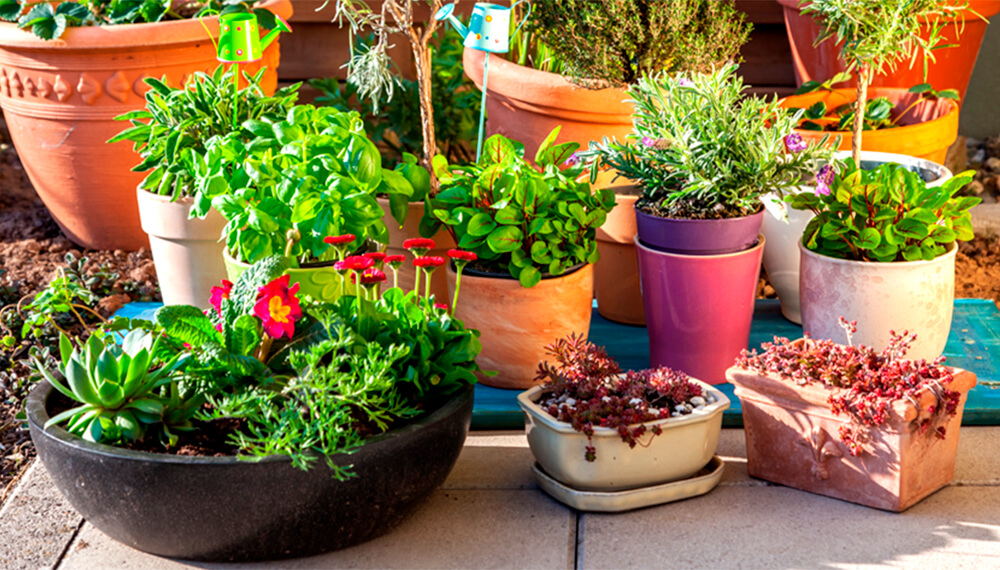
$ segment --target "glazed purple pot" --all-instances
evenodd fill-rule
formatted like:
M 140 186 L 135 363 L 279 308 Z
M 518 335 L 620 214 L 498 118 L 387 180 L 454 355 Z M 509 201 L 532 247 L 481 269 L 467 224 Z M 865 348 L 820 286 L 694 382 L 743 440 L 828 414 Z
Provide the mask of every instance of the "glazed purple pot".
M 748 346 L 756 290 L 764 246 L 764 237 L 760 235 L 755 246 L 735 253 L 712 255 L 684 255 L 654 250 L 635 238 L 649 340 L 651 366 L 664 366 L 683 371 L 690 376 L 712 384 L 725 383 L 725 370 L 733 364 L 740 351 Z
M 636 208 L 636 220 L 639 239 L 646 245 L 655 249 L 668 252 L 695 255 L 711 255 L 736 252 L 752 248 L 757 241 L 763 220 L 764 211 L 744 217 L 714 220 L 700 220 L 663 218 L 647 214 Z

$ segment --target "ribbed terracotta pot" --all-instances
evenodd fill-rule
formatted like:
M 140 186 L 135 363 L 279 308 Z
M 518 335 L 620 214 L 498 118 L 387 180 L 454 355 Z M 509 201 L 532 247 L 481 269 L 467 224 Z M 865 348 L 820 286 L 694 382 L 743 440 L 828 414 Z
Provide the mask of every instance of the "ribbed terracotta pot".
M 842 316 L 849 321 L 856 320 L 858 330 L 853 336 L 854 344 L 864 344 L 880 351 L 890 341 L 890 330 L 915 332 L 918 336 L 907 354 L 908 358 L 934 359 L 943 353 L 951 327 L 954 298 L 955 264 L 957 247 L 953 242 L 946 253 L 931 261 L 865 262 L 833 258 L 810 251 L 799 243 L 801 253 L 800 294 L 803 330 L 815 338 L 846 342 L 845 334 L 838 320 Z
M 558 142 L 579 142 L 585 149 L 590 142 L 615 137 L 621 142 L 632 130 L 632 104 L 627 102 L 628 94 L 622 89 L 589 90 L 574 85 L 558 74 L 541 71 L 514 63 L 490 53 L 487 93 L 487 116 L 486 135 L 500 134 L 524 144 L 526 158 L 533 160 L 538 147 L 548 134 L 557 126 L 562 126 Z M 463 62 L 466 75 L 482 90 L 485 52 L 465 48 Z
M 900 63 L 895 71 L 874 78 L 873 85 L 877 87 L 903 87 L 908 88 L 926 81 L 939 90 L 950 88 L 958 89 L 963 100 L 965 95 L 988 23 L 979 17 L 989 18 L 1000 12 L 1000 0 L 970 0 L 968 10 L 963 11 L 965 25 L 952 22 L 944 26 L 941 45 L 959 44 L 955 47 L 939 49 L 934 52 L 935 61 L 929 62 L 927 78 L 923 78 L 923 67 L 919 62 L 912 66 L 906 61 Z M 784 9 L 784 15 L 798 84 L 811 80 L 825 81 L 846 68 L 839 56 L 839 45 L 832 40 L 825 41 L 817 46 L 813 44 L 820 32 L 819 26 L 811 17 L 800 13 L 799 0 L 778 0 Z M 929 30 L 925 27 L 923 35 L 927 36 Z
M 218 18 L 203 18 L 204 26 L 197 20 L 180 20 L 160 23 L 68 28 L 60 40 L 44 41 L 10 23 L 0 23 L 0 103 L 17 153 L 36 191 L 68 238 L 86 248 L 136 250 L 149 245 L 141 226 L 135 192 L 144 175 L 130 170 L 141 161 L 128 140 L 109 145 L 105 142 L 125 128 L 127 123 L 113 120 L 117 115 L 144 108 L 147 86 L 142 79 L 166 77 L 171 86 L 181 85 L 193 72 L 214 70 L 219 64 L 205 27 L 218 35 Z M 269 68 L 262 85 L 269 93 L 275 89 L 279 54 L 277 40 L 265 51 L 263 60 L 242 67 L 250 73 L 265 65 Z M 291 16 L 291 0 L 269 0 L 261 5 L 284 17 Z
M 645 316 L 643 308 L 638 263 L 633 239 L 637 232 L 634 205 L 639 196 L 616 194 L 616 206 L 609 213 L 604 224 L 598 229 L 596 235 L 600 260 L 594 264 L 594 282 L 599 314 L 612 321 L 635 325 L 645 325 Z
M 333 268 L 333 262 L 327 264 L 298 268 L 291 268 L 283 272 L 290 276 L 289 284 L 299 283 L 298 295 L 308 295 L 321 302 L 334 302 L 342 295 L 341 277 Z M 240 275 L 250 268 L 251 264 L 235 260 L 228 252 L 224 251 L 223 256 L 226 272 L 230 281 L 235 282 Z M 353 295 L 356 291 L 356 286 L 350 282 L 349 278 L 345 282 L 347 293 Z
M 862 150 L 901 154 L 925 159 L 940 164 L 945 163 L 948 149 L 958 136 L 959 107 L 955 102 L 947 99 L 940 99 L 936 101 L 924 101 L 918 104 L 900 119 L 898 127 L 863 132 Z M 807 108 L 818 102 L 824 102 L 829 109 L 857 100 L 854 89 L 836 89 L 831 92 L 824 91 L 786 97 L 779 102 L 783 108 Z M 920 96 L 901 88 L 869 88 L 868 93 L 869 100 L 878 97 L 887 97 L 895 106 L 894 113 L 901 113 Z M 805 140 L 818 142 L 826 134 L 831 135 L 831 141 L 841 136 L 839 150 L 852 149 L 853 133 L 849 131 L 826 132 L 795 129 Z
M 870 450 L 854 457 L 839 438 L 839 428 L 847 422 L 844 415 L 835 415 L 830 411 L 829 398 L 842 390 L 814 384 L 800 386 L 791 381 L 732 367 L 727 372 L 728 381 L 736 386 L 735 393 L 741 402 L 746 438 L 748 472 L 751 476 L 810 492 L 890 511 L 902 511 L 949 483 L 953 475 L 963 411 L 968 392 L 977 382 L 972 372 L 955 369 L 953 379 L 946 387 L 961 393 L 957 413 L 945 422 L 945 439 L 936 438 L 933 429 L 920 431 L 920 422 L 927 418 L 929 408 L 940 404 L 931 390 L 921 391 L 916 402 L 896 400 L 889 406 L 887 422 L 871 432 Z
M 538 383 L 534 380 L 539 363 L 548 358 L 544 347 L 556 340 L 574 333 L 584 336 L 588 334 L 592 311 L 593 289 L 593 267 L 588 264 L 570 273 L 543 279 L 533 288 L 523 288 L 516 279 L 500 277 L 480 277 L 463 272 L 455 315 L 468 328 L 480 330 L 483 349 L 476 361 L 483 370 L 499 372 L 495 377 L 480 377 L 480 383 L 500 388 L 527 389 Z M 449 290 L 454 293 L 456 273 L 449 262 L 447 274 Z
M 406 261 L 398 271 L 398 286 L 407 293 L 413 289 L 415 277 L 415 269 L 412 263 L 414 256 L 401 246 L 406 239 L 423 237 L 418 232 L 420 220 L 424 213 L 424 202 L 410 202 L 405 224 L 401 227 L 391 215 L 388 198 L 377 198 L 380 206 L 385 213 L 383 219 L 389 232 L 389 241 L 386 252 L 389 255 L 406 255 Z M 439 302 L 451 303 L 447 277 L 444 271 L 436 271 L 432 274 L 431 285 L 431 292 Z M 457 247 L 450 234 L 442 229 L 432 236 L 436 247 L 426 255 L 447 257 L 446 251 Z M 392 272 L 387 270 L 388 280 L 383 288 L 392 287 Z M 420 294 L 423 295 L 423 279 Z
M 747 348 L 765 239 L 761 235 L 756 246 L 734 253 L 711 255 L 684 255 L 655 250 L 643 244 L 637 235 L 635 241 L 638 257 L 649 342 L 651 367 L 665 366 L 682 371 L 695 378 L 713 384 L 725 383 L 725 371 L 734 362 L 740 351 Z
M 228 276 L 223 259 L 224 243 L 220 240 L 226 221 L 216 210 L 210 209 L 208 215 L 203 219 L 188 217 L 194 201 L 190 198 L 183 198 L 172 202 L 169 196 L 160 196 L 138 188 L 137 197 L 142 229 L 147 233 L 164 304 L 169 305 L 191 305 L 206 309 L 210 308 L 210 290 Z

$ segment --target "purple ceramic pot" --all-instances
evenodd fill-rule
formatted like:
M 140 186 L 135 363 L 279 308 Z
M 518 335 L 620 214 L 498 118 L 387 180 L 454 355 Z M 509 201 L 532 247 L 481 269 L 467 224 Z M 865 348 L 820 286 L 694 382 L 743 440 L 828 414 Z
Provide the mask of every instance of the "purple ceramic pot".
M 755 295 L 764 247 L 764 238 L 760 235 L 755 246 L 735 253 L 712 255 L 684 255 L 654 250 L 635 238 L 650 347 L 650 360 L 653 367 L 665 366 L 686 372 L 690 376 L 712 384 L 724 383 L 726 369 L 732 366 L 741 349 L 747 348 L 754 307 Z
M 764 210 L 749 216 L 737 218 L 713 220 L 700 220 L 665 218 L 653 216 L 636 209 L 636 220 L 639 239 L 646 245 L 659 251 L 695 255 L 710 255 L 742 251 L 753 247 L 757 240 L 763 220 Z

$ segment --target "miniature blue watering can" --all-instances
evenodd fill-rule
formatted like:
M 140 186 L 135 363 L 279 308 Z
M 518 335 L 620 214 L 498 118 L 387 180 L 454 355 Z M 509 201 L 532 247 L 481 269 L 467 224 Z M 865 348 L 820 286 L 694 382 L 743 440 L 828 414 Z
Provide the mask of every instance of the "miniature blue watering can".
M 281 32 L 290 32 L 291 28 L 280 16 L 276 16 L 276 27 L 261 39 L 257 17 L 254 13 L 228 13 L 220 16 L 220 35 L 218 43 L 217 59 L 221 62 L 228 63 L 249 63 L 261 59 L 263 51 L 276 39 Z
M 439 9 L 434 16 L 436 20 L 448 20 L 464 38 L 463 45 L 468 48 L 495 53 L 508 53 L 510 37 L 518 32 L 530 14 L 532 6 L 528 2 L 528 10 L 522 21 L 515 30 L 514 34 L 510 34 L 510 17 L 512 8 L 524 0 L 517 0 L 510 7 L 487 3 L 476 3 L 474 7 L 468 28 L 453 14 L 455 3 L 448 4 Z

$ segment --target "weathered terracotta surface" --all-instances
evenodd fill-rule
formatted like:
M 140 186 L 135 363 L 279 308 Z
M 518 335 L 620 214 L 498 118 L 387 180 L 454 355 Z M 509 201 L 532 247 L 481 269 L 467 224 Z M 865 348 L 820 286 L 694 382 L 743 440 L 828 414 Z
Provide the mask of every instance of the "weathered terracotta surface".
M 68 28 L 60 40 L 44 41 L 10 23 L 0 23 L 0 103 L 17 152 L 35 189 L 66 235 L 75 242 L 88 248 L 135 250 L 149 245 L 140 223 L 135 192 L 144 175 L 130 170 L 141 161 L 128 140 L 109 145 L 104 143 L 128 125 L 113 117 L 145 107 L 146 77 L 165 78 L 170 85 L 178 86 L 196 71 L 212 71 L 219 65 L 212 42 L 199 20 L 183 20 L 160 23 Z M 267 65 L 263 87 L 270 92 L 276 87 L 279 56 L 277 40 L 264 53 L 263 60 L 242 67 L 249 73 Z M 284 17 L 291 16 L 291 0 L 270 0 L 262 5 Z M 217 36 L 218 18 L 204 18 L 204 25 Z
M 189 212 L 193 204 L 192 198 L 184 198 L 171 202 L 170 197 L 158 195 L 139 189 L 137 195 L 142 228 L 149 236 L 149 242 L 156 269 L 164 304 L 171 305 L 191 305 L 206 309 L 210 308 L 210 290 L 228 276 L 223 260 L 224 243 L 220 240 L 226 221 L 216 210 L 211 209 L 204 219 L 189 219 Z
M 487 136 L 498 133 L 525 144 L 525 157 L 533 160 L 538 147 L 547 135 L 557 126 L 562 126 L 558 142 L 579 142 L 585 149 L 591 140 L 600 141 L 604 137 L 623 139 L 632 131 L 632 104 L 627 102 L 628 96 L 624 90 L 614 88 L 590 90 L 575 86 L 560 75 L 522 66 L 490 53 L 487 93 Z M 481 89 L 486 52 L 465 48 L 463 62 L 466 75 Z
M 748 471 L 751 476 L 807 491 L 889 511 L 902 511 L 949 483 L 953 476 L 963 409 L 968 391 L 977 383 L 974 373 L 956 369 L 953 380 L 947 387 L 962 393 L 958 413 L 945 422 L 946 436 L 943 440 L 928 432 L 920 434 L 918 426 L 936 400 L 930 391 L 921 392 L 917 408 L 908 401 L 900 400 L 892 404 L 888 421 L 872 434 L 872 452 L 853 457 L 839 438 L 838 430 L 846 421 L 845 416 L 834 416 L 829 409 L 828 399 L 837 389 L 816 385 L 799 386 L 775 377 L 763 376 L 734 366 L 727 371 L 727 380 L 736 386 L 735 393 L 741 401 L 747 445 Z
M 642 299 L 638 263 L 633 239 L 637 232 L 634 205 L 639 196 L 616 195 L 616 206 L 608 215 L 606 221 L 597 231 L 596 235 L 600 260 L 594 264 L 594 282 L 599 313 L 605 318 L 618 322 L 637 325 L 645 325 L 645 316 Z
M 908 358 L 935 358 L 943 353 L 951 327 L 954 297 L 955 262 L 957 247 L 953 244 L 947 253 L 931 261 L 896 262 L 886 263 L 852 261 L 823 256 L 802 247 L 800 240 L 800 297 L 803 330 L 815 338 L 846 342 L 844 332 L 839 323 L 839 317 L 857 321 L 858 330 L 853 336 L 853 343 L 869 345 L 879 351 L 888 344 L 891 330 L 916 332 L 918 336 L 907 354 Z
M 424 212 L 424 202 L 410 202 L 405 224 L 401 228 L 390 213 L 389 200 L 384 198 L 377 198 L 378 202 L 384 213 L 383 219 L 389 231 L 389 241 L 386 252 L 389 255 L 406 255 L 406 261 L 400 269 L 398 277 L 399 287 L 405 291 L 412 291 L 415 278 L 415 269 L 412 263 L 414 256 L 402 247 L 403 242 L 408 239 L 421 237 L 418 230 L 420 220 Z M 449 294 L 447 277 L 444 270 L 436 270 L 432 275 L 431 291 L 438 301 L 450 304 L 452 298 Z M 447 257 L 447 250 L 457 248 L 450 234 L 442 229 L 433 237 L 436 247 L 426 255 Z M 390 268 L 386 268 L 387 280 L 386 287 L 392 287 L 393 275 Z M 424 283 L 422 276 L 420 294 L 423 295 Z
M 476 361 L 485 370 L 499 371 L 498 375 L 491 377 L 480 377 L 480 383 L 501 388 L 526 389 L 536 385 L 535 374 L 539 363 L 547 358 L 544 347 L 557 339 L 576 333 L 584 336 L 588 334 L 592 311 L 593 287 L 593 265 L 586 265 L 573 273 L 543 280 L 533 288 L 522 288 L 516 279 L 480 277 L 463 273 L 455 316 L 464 322 L 466 327 L 481 331 L 482 351 Z M 454 292 L 456 274 L 449 263 L 447 274 L 449 291 Z

